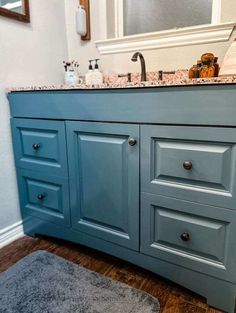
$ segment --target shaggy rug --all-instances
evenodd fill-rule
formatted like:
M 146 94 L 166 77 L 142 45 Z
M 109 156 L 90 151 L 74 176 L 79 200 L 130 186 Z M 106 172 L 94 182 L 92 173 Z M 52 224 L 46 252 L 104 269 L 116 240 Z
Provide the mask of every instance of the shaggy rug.
M 3 313 L 160 313 L 160 306 L 158 300 L 146 293 L 130 287 L 84 268 L 45 251 L 39 251 L 31 254 L 24 258 L 0 275 L 0 312 Z

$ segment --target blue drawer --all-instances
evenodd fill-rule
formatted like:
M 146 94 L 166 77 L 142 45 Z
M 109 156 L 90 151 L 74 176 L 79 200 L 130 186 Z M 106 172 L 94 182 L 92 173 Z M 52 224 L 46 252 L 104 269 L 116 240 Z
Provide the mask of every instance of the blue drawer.
M 21 208 L 25 216 L 29 215 L 51 222 L 58 224 L 62 224 L 70 227 L 70 216 L 69 195 L 68 180 L 67 178 L 50 176 L 36 172 L 27 170 L 18 169 L 18 182 L 20 197 Z
M 206 205 L 202 205 L 185 201 L 159 196 L 152 195 L 143 193 L 141 204 L 141 253 L 165 260 L 166 261 L 172 263 L 224 279 L 236 282 L 235 264 L 236 252 L 233 248 L 236 235 L 236 213 L 230 210 L 222 209 Z
M 206 204 L 233 209 L 235 209 L 236 195 L 236 132 L 236 128 L 218 128 L 196 127 L 158 126 L 147 126 L 141 126 L 141 186 L 142 192 L 144 192 Z
M 43 172 L 51 175 L 68 176 L 67 163 L 66 143 L 65 134 L 65 123 L 60 121 L 30 120 L 32 119 L 14 119 L 11 120 L 12 124 L 12 128 L 14 149 L 16 166 L 20 168 Z

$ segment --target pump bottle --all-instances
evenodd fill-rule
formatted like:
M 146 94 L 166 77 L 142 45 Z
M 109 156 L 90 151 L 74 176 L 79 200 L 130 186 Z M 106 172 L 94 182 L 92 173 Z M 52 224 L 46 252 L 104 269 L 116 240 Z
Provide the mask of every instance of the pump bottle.
M 100 72 L 98 63 L 99 59 L 95 59 L 95 67 L 94 71 L 92 75 L 92 81 L 93 85 L 102 85 L 103 81 L 103 74 Z
M 92 85 L 93 83 L 93 77 L 94 73 L 92 63 L 93 60 L 89 60 L 89 69 L 85 77 L 86 83 L 86 85 Z

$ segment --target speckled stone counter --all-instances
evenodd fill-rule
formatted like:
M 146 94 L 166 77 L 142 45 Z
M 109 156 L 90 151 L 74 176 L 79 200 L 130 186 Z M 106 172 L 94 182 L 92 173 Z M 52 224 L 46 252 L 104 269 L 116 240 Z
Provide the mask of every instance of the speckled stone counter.
M 236 76 L 227 77 L 209 78 L 189 79 L 187 75 L 187 70 L 177 71 L 175 75 L 164 75 L 162 80 L 158 80 L 158 74 L 155 72 L 151 72 L 147 73 L 148 81 L 146 82 L 140 82 L 140 75 L 136 73 L 132 74 L 132 82 L 128 83 L 125 77 L 120 78 L 116 75 L 104 75 L 104 83 L 101 85 L 90 85 L 82 84 L 74 85 L 70 86 L 62 84 L 56 85 L 43 85 L 19 87 L 11 87 L 7 89 L 7 92 L 38 91 L 63 90 L 76 90 L 99 89 L 106 89 L 139 88 L 162 87 L 167 87 L 188 86 L 205 85 L 209 85 L 236 84 Z

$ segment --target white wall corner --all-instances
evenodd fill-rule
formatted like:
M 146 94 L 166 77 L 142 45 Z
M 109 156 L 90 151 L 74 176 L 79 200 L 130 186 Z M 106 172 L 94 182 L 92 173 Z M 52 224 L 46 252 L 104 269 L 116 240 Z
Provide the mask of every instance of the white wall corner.
M 112 39 L 102 40 L 95 42 L 97 47 L 101 55 L 135 51 L 142 50 L 150 50 L 159 49 L 182 46 L 186 46 L 198 44 L 204 44 L 227 41 L 229 40 L 232 33 L 236 24 L 235 22 L 230 22 L 214 25 L 213 24 L 207 25 L 203 25 L 178 29 L 163 31 L 159 32 L 155 32 Z
M 23 222 L 21 221 L 18 222 L 10 226 L 5 228 L 0 231 L 0 248 L 1 248 L 20 238 L 24 236 L 23 226 Z

